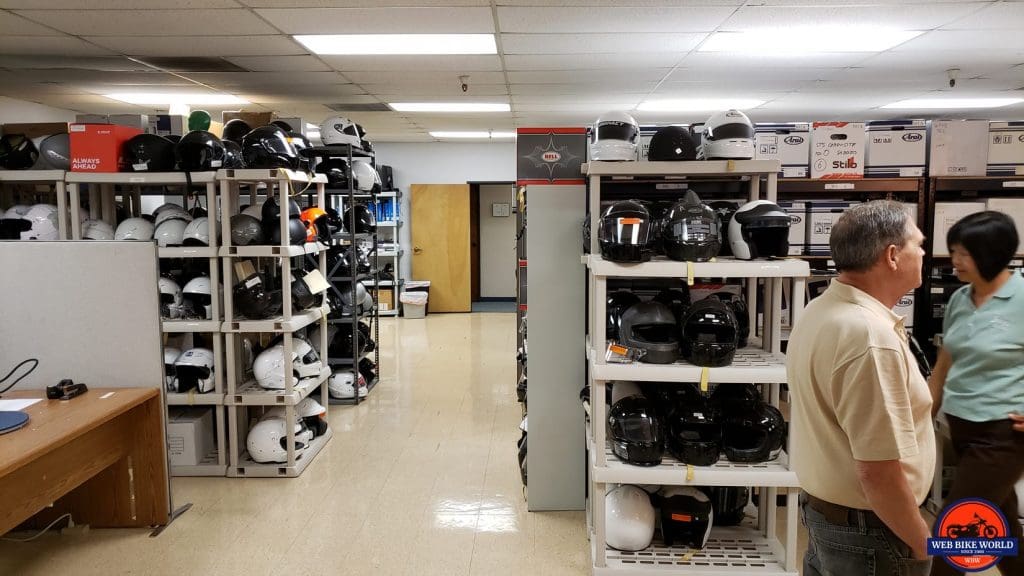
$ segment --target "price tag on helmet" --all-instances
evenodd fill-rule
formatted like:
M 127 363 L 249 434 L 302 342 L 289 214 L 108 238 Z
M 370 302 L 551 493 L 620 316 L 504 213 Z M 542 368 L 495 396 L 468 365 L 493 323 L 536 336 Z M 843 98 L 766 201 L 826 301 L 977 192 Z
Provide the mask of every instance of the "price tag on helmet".
M 137 163 L 132 165 L 132 168 L 137 171 L 147 171 L 148 169 L 148 162 L 144 163 Z
M 701 392 L 705 393 L 708 392 L 709 376 L 709 368 L 705 366 L 701 368 L 700 388 Z
M 628 217 L 618 218 L 619 225 L 625 226 L 626 225 L 638 225 L 642 224 L 642 220 L 640 218 Z
M 255 276 L 249 279 L 245 284 L 246 288 L 252 288 L 262 283 L 260 276 Z
M 694 479 L 695 472 L 694 467 L 692 464 L 687 464 L 687 473 L 686 478 L 687 482 L 692 482 Z
M 210 165 L 214 168 L 218 168 L 222 166 L 222 161 L 220 160 L 211 160 Z
M 687 275 L 686 280 L 688 286 L 693 286 L 695 281 L 694 276 L 694 271 L 693 262 L 686 262 L 687 268 Z
M 605 362 L 616 363 L 633 363 L 639 356 L 639 351 L 631 349 L 628 347 L 612 342 L 610 342 L 606 351 Z

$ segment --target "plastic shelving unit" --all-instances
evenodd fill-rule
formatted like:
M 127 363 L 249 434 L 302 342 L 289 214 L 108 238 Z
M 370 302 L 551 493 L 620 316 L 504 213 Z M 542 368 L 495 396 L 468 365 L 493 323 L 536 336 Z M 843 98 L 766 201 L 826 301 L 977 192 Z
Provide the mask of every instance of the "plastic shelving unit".
M 52 193 L 56 198 L 54 203 L 57 207 L 60 217 L 58 223 L 59 239 L 65 240 L 71 238 L 70 231 L 70 213 L 66 182 L 66 172 L 62 170 L 0 170 L 0 206 L 9 206 L 17 203 L 14 198 L 21 196 L 8 188 L 23 188 L 34 185 L 32 190 L 26 194 L 38 197 Z M 46 192 L 41 192 L 37 186 L 47 186 Z

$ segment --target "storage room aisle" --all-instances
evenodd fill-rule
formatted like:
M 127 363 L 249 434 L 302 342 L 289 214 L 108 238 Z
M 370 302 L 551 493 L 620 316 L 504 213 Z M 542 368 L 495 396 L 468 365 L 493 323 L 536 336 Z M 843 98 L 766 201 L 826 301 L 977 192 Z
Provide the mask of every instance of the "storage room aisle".
M 18 575 L 205 574 L 258 576 L 263 574 L 346 575 L 572 575 L 588 573 L 589 560 L 583 512 L 527 513 L 515 457 L 521 412 L 515 396 L 515 314 L 430 315 L 424 320 L 384 320 L 381 327 L 382 381 L 365 403 L 357 407 L 332 406 L 330 421 L 336 435 L 301 478 L 292 479 L 173 478 L 175 506 L 190 502 L 194 506 L 156 538 L 141 530 L 96 530 L 83 535 L 48 534 L 27 545 L 0 541 L 0 574 Z

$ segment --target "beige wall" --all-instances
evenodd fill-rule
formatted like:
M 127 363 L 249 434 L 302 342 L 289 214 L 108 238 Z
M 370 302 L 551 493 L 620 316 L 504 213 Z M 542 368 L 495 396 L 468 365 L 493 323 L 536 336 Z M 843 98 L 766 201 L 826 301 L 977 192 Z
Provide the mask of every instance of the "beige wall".
M 510 213 L 509 217 L 492 217 L 492 204 L 497 203 L 513 204 L 513 185 L 480 185 L 480 279 L 481 297 L 515 297 L 515 272 L 516 262 L 515 239 L 516 234 L 515 223 L 515 215 Z

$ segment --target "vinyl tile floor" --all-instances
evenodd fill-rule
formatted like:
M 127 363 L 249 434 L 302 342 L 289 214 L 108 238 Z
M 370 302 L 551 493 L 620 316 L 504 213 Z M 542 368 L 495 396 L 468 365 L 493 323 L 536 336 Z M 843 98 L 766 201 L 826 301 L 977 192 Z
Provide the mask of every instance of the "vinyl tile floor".
M 521 409 L 515 398 L 515 315 L 500 313 L 430 315 L 424 319 L 384 319 L 381 324 L 382 380 L 361 406 L 331 406 L 329 418 L 335 436 L 299 479 L 172 478 L 174 505 L 194 505 L 155 539 L 145 530 L 96 530 L 74 535 L 48 533 L 32 543 L 0 542 L 0 576 L 102 575 L 189 576 L 193 575 L 458 576 L 577 576 L 591 573 L 584 512 L 528 513 L 515 457 Z M 798 549 L 802 555 L 807 535 L 800 529 Z

